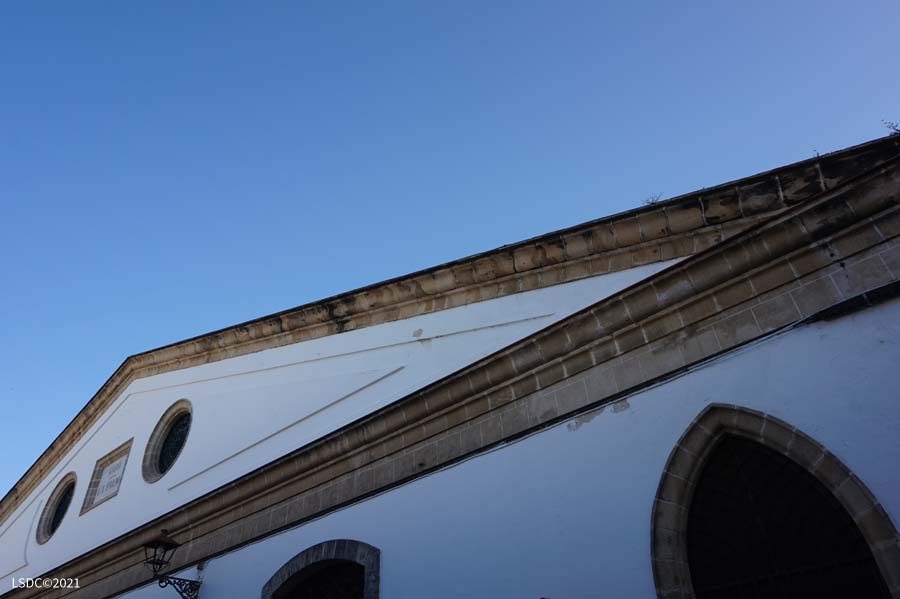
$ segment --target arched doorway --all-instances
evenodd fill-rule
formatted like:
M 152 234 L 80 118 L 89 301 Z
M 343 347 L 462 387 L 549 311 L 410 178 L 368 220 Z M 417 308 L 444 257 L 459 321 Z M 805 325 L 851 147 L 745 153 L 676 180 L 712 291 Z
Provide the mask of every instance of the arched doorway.
M 378 599 L 379 587 L 380 551 L 375 547 L 358 541 L 341 539 L 329 541 L 313 546 L 296 555 L 281 567 L 263 587 L 261 599 Z
M 837 458 L 801 432 L 770 416 L 734 406 L 711 405 L 696 419 L 670 455 L 653 509 L 653 567 L 658 596 L 715 599 L 722 597 L 770 598 L 791 597 L 900 597 L 900 581 L 896 581 L 898 536 L 890 519 L 865 486 Z

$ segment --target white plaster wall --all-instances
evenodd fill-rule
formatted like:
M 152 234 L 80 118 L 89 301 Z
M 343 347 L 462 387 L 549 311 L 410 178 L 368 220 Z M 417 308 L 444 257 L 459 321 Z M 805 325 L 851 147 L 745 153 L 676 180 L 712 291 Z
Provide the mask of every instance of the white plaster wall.
M 625 404 L 573 420 L 216 559 L 205 565 L 203 599 L 257 598 L 264 583 L 285 561 L 311 545 L 334 538 L 354 538 L 380 547 L 383 599 L 448 598 L 573 599 L 595 597 L 631 599 L 655 597 L 650 562 L 650 513 L 659 478 L 670 451 L 694 417 L 710 402 L 732 403 L 761 410 L 793 424 L 829 448 L 865 482 L 897 524 L 900 513 L 900 403 L 897 395 L 896 370 L 900 360 L 900 302 L 896 301 L 836 321 L 805 326 L 737 352 L 669 382 L 630 397 Z M 172 591 L 146 587 L 125 595 L 131 599 L 168 598 Z
M 666 267 L 670 261 L 506 297 L 137 380 L 130 385 L 31 497 L 0 528 L 0 579 L 38 575 L 375 410 Z M 192 402 L 194 418 L 186 446 L 170 471 L 153 485 L 142 479 L 141 464 L 148 438 L 162 413 L 181 397 Z M 118 495 L 80 516 L 79 512 L 96 461 L 132 437 L 134 441 Z M 56 534 L 43 546 L 35 542 L 35 527 L 42 507 L 60 479 L 73 470 L 78 480 L 72 504 Z

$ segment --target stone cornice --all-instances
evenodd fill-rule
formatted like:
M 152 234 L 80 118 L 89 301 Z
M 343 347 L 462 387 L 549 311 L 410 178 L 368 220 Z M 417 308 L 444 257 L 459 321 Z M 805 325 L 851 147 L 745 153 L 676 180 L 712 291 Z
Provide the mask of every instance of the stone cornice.
M 891 136 L 609 217 L 603 218 L 322 300 L 129 357 L 122 364 L 0 502 L 0 526 L 89 429 L 128 385 L 136 379 L 383 323 L 664 260 L 690 255 L 706 248 L 767 217 L 835 185 L 900 152 L 900 138 Z
M 651 277 L 344 428 L 298 450 L 53 571 L 55 577 L 80 577 L 85 588 L 78 596 L 107 596 L 147 582 L 140 546 L 164 527 L 186 545 L 173 567 L 185 567 L 418 476 L 493 445 L 547 425 L 586 408 L 609 402 L 707 359 L 791 325 L 840 302 L 898 280 L 900 266 L 900 157 L 852 179 Z M 594 391 L 576 397 L 571 390 L 586 372 L 593 377 Z M 45 596 L 62 596 L 63 591 L 50 591 Z M 37 595 L 27 590 L 16 596 Z
M 0 526 L 8 518 L 132 381 L 140 378 L 347 331 L 659 261 L 690 255 L 714 244 L 763 218 L 800 202 L 900 152 L 899 138 L 891 136 L 631 211 L 600 219 L 285 311 L 129 357 L 108 380 L 0 502 Z

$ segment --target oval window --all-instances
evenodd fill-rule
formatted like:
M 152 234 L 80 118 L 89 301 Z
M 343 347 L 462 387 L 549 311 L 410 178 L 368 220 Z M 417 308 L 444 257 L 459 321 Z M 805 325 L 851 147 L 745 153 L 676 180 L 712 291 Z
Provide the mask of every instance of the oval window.
M 183 412 L 176 417 L 169 427 L 161 446 L 158 459 L 158 470 L 162 473 L 167 472 L 174 463 L 181 451 L 186 441 L 191 421 L 191 414 L 188 412 Z
M 74 495 L 76 480 L 75 474 L 71 472 L 65 476 L 52 493 L 42 513 L 37 529 L 37 540 L 39 544 L 46 543 L 58 529 L 63 520 L 72 501 Z
M 143 476 L 146 481 L 152 483 L 163 477 L 171 468 L 179 456 L 186 443 L 192 421 L 192 412 L 190 402 L 183 399 L 172 405 L 160 419 L 149 439 L 143 462 Z

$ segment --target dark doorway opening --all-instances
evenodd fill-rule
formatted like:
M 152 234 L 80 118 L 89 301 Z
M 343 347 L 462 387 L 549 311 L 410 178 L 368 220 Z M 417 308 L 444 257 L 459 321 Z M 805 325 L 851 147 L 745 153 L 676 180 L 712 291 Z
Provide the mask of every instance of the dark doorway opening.
M 695 594 L 698 599 L 738 598 L 767 599 L 814 597 L 818 599 L 860 597 L 887 599 L 890 595 L 870 550 L 859 529 L 843 507 L 823 484 L 798 464 L 770 448 L 743 437 L 725 434 L 711 451 L 701 473 L 689 509 L 686 540 L 689 566 Z
M 344 560 L 326 560 L 311 564 L 293 576 L 273 595 L 273 599 L 364 599 L 365 569 L 361 564 Z

